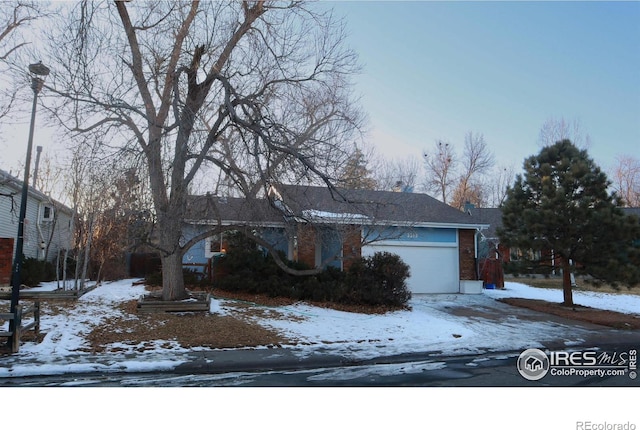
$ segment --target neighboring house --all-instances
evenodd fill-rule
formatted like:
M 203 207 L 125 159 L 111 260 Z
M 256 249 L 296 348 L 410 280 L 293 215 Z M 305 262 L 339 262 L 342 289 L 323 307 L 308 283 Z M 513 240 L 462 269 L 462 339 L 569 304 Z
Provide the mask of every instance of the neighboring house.
M 476 222 L 480 222 L 484 224 L 488 224 L 489 227 L 480 233 L 480 239 L 478 244 L 479 250 L 478 249 L 479 258 L 489 258 L 504 254 L 505 249 L 499 247 L 499 239 L 497 235 L 497 228 L 502 226 L 502 211 L 498 208 L 480 208 L 470 207 L 468 210 Z
M 640 207 L 634 208 L 624 207 L 626 208 L 622 208 L 622 211 L 628 216 L 636 216 L 639 220 L 640 218 Z
M 476 240 L 479 232 L 489 225 L 475 221 L 472 217 L 425 194 L 361 190 L 330 190 L 324 187 L 281 185 L 270 190 L 268 199 L 221 198 L 210 196 L 191 197 L 188 209 L 189 218 L 184 239 L 189 240 L 214 225 L 251 227 L 274 248 L 283 252 L 290 260 L 303 262 L 312 267 L 332 266 L 346 270 L 353 260 L 380 251 L 396 253 L 410 267 L 411 275 L 407 283 L 413 293 L 440 293 L 481 292 L 482 282 L 478 282 Z M 210 259 L 224 252 L 224 235 L 202 240 L 185 254 L 184 264 L 193 267 L 207 265 Z
M 30 186 L 29 188 L 24 228 L 23 253 L 25 257 L 53 261 L 56 257 L 59 250 L 70 248 L 72 235 L 70 229 L 72 210 Z M 23 182 L 5 171 L 0 169 L 0 286 L 10 284 L 11 269 L 14 255 L 19 223 L 19 216 Z
M 502 226 L 502 211 L 498 208 L 472 208 L 471 213 L 476 222 L 489 224 L 489 228 L 481 232 L 481 237 L 479 243 L 479 248 L 478 255 L 482 274 L 482 266 L 485 260 L 496 259 L 503 263 L 507 263 L 517 261 L 527 252 L 533 252 L 530 250 L 524 250 L 507 247 L 500 242 L 496 232 L 498 228 Z M 535 257 L 539 259 L 543 256 L 550 261 L 552 268 L 551 270 L 552 274 L 560 274 L 561 260 L 551 250 L 543 252 L 544 254 L 539 252 Z M 640 220 L 640 208 L 621 208 L 624 213 L 629 216 L 637 216 Z M 534 257 L 529 254 L 529 258 Z

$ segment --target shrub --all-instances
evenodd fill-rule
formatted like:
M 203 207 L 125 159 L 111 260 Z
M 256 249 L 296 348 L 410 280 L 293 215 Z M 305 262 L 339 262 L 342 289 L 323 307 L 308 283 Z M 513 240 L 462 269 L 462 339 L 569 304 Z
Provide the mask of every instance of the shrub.
M 51 262 L 39 260 L 35 258 L 24 258 L 22 266 L 22 283 L 28 286 L 35 286 L 42 282 L 55 280 L 56 274 L 55 269 L 55 265 Z
M 377 252 L 372 256 L 363 258 L 352 265 L 347 276 L 347 281 L 349 289 L 346 299 L 353 303 L 399 307 L 405 306 L 411 297 L 406 281 L 410 274 L 409 266 L 403 262 L 398 255 L 386 252 Z
M 376 306 L 405 307 L 411 296 L 405 280 L 409 277 L 409 268 L 397 255 L 388 253 L 377 253 L 370 257 L 356 261 L 346 273 L 334 267 L 329 267 L 317 275 L 309 276 L 295 276 L 287 273 L 277 266 L 272 256 L 259 249 L 256 243 L 240 234 L 229 236 L 226 255 L 215 262 L 214 270 L 214 286 L 225 290 L 267 294 L 273 297 L 278 296 L 302 300 Z M 280 258 L 291 267 L 300 270 L 309 269 L 305 264 L 287 261 L 281 253 Z
M 162 286 L 162 275 L 161 271 L 156 271 L 158 272 L 152 272 L 147 274 L 144 279 L 145 279 L 145 283 L 152 286 Z
M 243 291 L 253 293 L 268 293 L 272 295 L 277 295 L 274 289 L 278 290 L 280 282 L 277 282 L 278 269 L 275 263 L 267 257 L 263 251 L 258 248 L 255 242 L 240 233 L 235 233 L 227 236 L 227 253 L 215 262 L 213 281 L 215 286 L 228 291 Z

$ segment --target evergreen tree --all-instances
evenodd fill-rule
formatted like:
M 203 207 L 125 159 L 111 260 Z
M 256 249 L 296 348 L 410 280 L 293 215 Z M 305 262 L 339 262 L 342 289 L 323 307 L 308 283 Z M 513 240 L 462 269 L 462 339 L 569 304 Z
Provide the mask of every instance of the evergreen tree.
M 524 176 L 517 175 L 515 184 L 507 190 L 507 197 L 503 206 L 503 226 L 498 232 L 501 242 L 508 247 L 531 251 L 526 253 L 529 264 L 550 267 L 552 255 L 560 259 L 563 275 L 563 305 L 573 306 L 571 271 L 589 274 L 600 280 L 630 284 L 636 284 L 640 276 L 638 266 L 638 253 L 640 230 L 637 218 L 626 216 L 619 208 L 622 202 L 615 193 L 608 194 L 609 181 L 606 176 L 588 155 L 586 150 L 580 150 L 568 140 L 562 140 L 551 146 L 544 147 L 538 155 L 529 157 L 524 164 Z
M 368 161 L 366 156 L 360 149 L 356 149 L 351 157 L 347 161 L 338 178 L 337 185 L 344 188 L 351 189 L 363 189 L 374 190 L 377 186 L 377 182 L 372 176 L 371 172 L 368 167 Z

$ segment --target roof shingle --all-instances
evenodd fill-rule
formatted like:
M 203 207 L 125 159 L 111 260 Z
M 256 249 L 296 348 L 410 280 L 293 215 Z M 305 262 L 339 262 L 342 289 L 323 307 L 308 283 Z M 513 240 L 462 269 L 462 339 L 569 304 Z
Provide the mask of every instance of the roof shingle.
M 445 204 L 425 194 L 366 190 L 330 189 L 326 187 L 291 185 L 278 185 L 269 199 L 222 198 L 213 196 L 192 196 L 189 200 L 187 211 L 189 219 L 193 221 L 214 221 L 218 219 L 224 222 L 261 223 L 281 223 L 294 217 L 302 220 L 314 218 L 349 223 L 359 222 L 371 224 L 380 223 L 405 225 L 434 224 L 456 226 L 471 228 L 488 224 Z

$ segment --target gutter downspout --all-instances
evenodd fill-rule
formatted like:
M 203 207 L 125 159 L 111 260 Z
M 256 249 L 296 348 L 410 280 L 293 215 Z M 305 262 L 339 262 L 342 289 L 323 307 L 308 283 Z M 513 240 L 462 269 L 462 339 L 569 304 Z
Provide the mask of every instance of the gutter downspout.
M 475 276 L 476 280 L 480 280 L 479 273 L 479 269 L 478 248 L 478 235 L 482 235 L 481 229 L 476 227 L 476 231 L 474 235 L 474 250 L 475 272 Z

